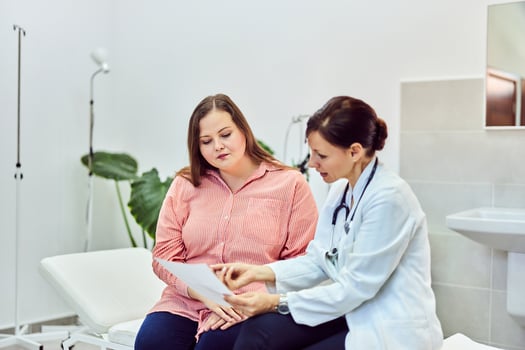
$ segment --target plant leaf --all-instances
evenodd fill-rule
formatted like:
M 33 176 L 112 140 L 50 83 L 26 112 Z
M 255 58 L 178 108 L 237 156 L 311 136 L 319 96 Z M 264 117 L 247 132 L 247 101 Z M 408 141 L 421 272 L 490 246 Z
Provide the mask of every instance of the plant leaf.
M 258 144 L 264 149 L 272 155 L 274 155 L 274 153 L 273 149 L 266 144 L 266 143 L 259 139 L 257 139 Z
M 164 198 L 173 179 L 169 177 L 163 182 L 161 182 L 157 169 L 154 168 L 149 171 L 144 173 L 138 178 L 131 183 L 131 192 L 128 204 L 130 211 L 138 225 L 145 231 L 146 231 L 151 238 L 155 239 L 155 234 L 158 217 Z
M 137 178 L 138 165 L 136 160 L 130 155 L 123 153 L 112 153 L 101 151 L 93 153 L 93 159 L 92 170 L 93 174 L 100 177 L 117 181 L 126 180 L 132 180 Z M 88 168 L 88 155 L 84 155 L 81 159 L 82 164 Z

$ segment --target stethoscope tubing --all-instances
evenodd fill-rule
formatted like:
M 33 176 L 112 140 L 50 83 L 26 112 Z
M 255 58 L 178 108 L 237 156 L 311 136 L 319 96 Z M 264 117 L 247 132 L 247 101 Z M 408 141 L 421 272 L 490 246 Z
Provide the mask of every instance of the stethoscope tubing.
M 325 255 L 332 259 L 336 257 L 338 253 L 337 248 L 333 247 L 334 230 L 340 210 L 345 210 L 345 222 L 347 221 L 350 213 L 350 208 L 346 202 L 346 198 L 349 190 L 349 183 L 347 183 L 340 202 L 338 206 L 334 210 L 332 218 L 332 231 L 330 244 L 330 248 Z M 373 178 L 374 178 L 378 163 L 378 158 L 376 157 L 374 165 L 361 194 L 356 204 L 348 225 L 345 224 L 345 233 L 348 234 L 350 226 L 353 220 L 358 207 L 363 196 L 366 190 Z

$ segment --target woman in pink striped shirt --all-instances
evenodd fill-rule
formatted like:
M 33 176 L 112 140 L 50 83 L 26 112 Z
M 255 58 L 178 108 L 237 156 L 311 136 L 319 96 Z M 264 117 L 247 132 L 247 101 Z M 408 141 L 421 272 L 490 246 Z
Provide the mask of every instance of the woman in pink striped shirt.
M 189 121 L 188 142 L 190 165 L 177 173 L 165 198 L 159 217 L 153 256 L 169 261 L 212 264 L 240 261 L 253 264 L 263 264 L 302 255 L 313 236 L 317 220 L 317 208 L 307 182 L 297 169 L 281 164 L 258 144 L 250 127 L 241 111 L 227 95 L 219 94 L 204 98 L 196 107 Z M 218 305 L 199 295 L 153 260 L 154 271 L 167 285 L 160 300 L 156 303 L 144 321 L 136 339 L 135 350 L 189 349 L 228 349 L 232 347 L 244 316 L 233 309 Z M 243 288 L 236 292 L 260 290 L 266 291 L 263 283 Z

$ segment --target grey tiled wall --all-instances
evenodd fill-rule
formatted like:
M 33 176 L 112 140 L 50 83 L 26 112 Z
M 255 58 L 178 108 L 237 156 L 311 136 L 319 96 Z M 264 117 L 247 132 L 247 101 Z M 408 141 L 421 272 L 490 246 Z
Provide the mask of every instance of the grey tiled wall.
M 409 182 L 419 199 L 428 217 L 432 255 L 432 269 L 433 287 L 436 294 L 438 315 L 442 323 L 445 336 L 460 332 L 479 342 L 507 349 L 525 350 L 525 328 L 518 325 L 506 312 L 506 285 L 507 253 L 492 249 L 472 241 L 448 229 L 445 224 L 445 215 L 480 206 L 525 207 L 525 130 L 488 130 L 483 127 L 484 103 L 484 80 L 480 78 L 436 81 L 404 82 L 401 86 L 401 104 L 400 175 Z

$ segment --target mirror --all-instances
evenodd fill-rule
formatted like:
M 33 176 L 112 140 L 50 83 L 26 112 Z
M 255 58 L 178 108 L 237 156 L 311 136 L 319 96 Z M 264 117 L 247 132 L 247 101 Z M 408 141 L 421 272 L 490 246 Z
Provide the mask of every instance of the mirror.
M 488 5 L 487 28 L 487 67 L 485 83 L 486 103 L 486 114 L 485 123 L 486 127 L 525 127 L 525 1 Z

